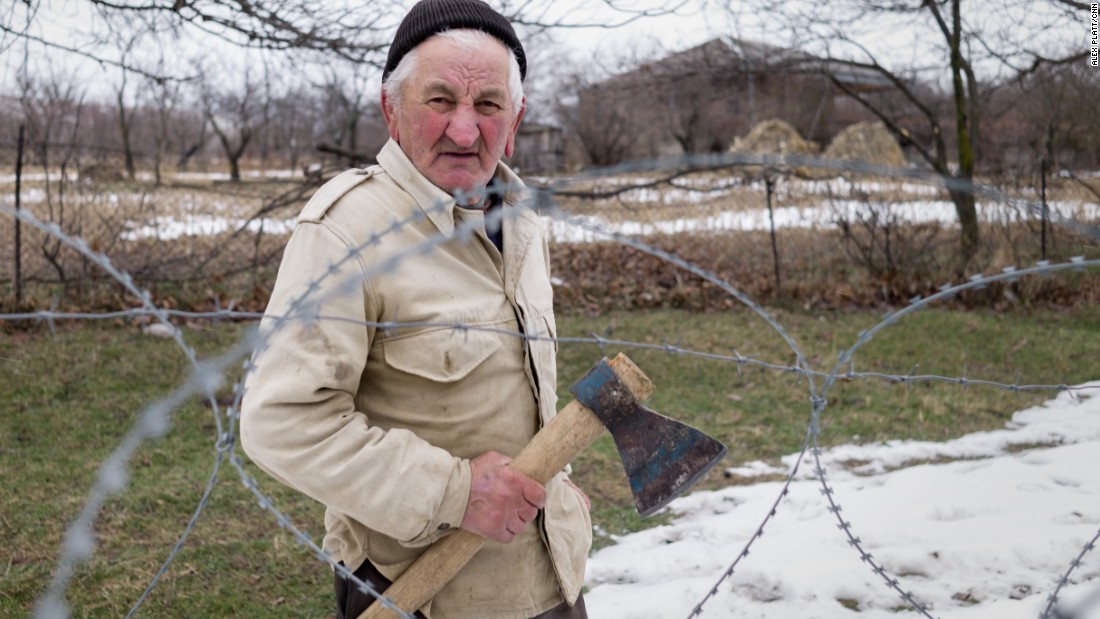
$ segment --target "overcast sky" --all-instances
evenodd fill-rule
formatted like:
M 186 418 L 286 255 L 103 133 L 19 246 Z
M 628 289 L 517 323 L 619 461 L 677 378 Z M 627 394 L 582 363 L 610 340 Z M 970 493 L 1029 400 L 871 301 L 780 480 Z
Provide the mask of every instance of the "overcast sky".
M 614 4 L 634 10 L 662 11 L 676 6 L 674 14 L 640 18 L 622 27 L 556 28 L 552 38 L 568 51 L 569 61 L 607 67 L 617 66 L 616 58 L 661 55 L 653 50 L 678 51 L 722 35 L 804 48 L 815 53 L 858 59 L 859 49 L 850 45 L 822 46 L 806 24 L 820 15 L 845 14 L 846 8 L 863 0 L 836 0 L 825 4 L 808 0 L 776 3 L 774 8 L 760 7 L 769 0 L 614 0 Z M 1063 49 L 1051 51 L 1052 58 L 1071 45 L 1088 45 L 1088 11 L 1068 16 L 1065 8 L 1051 0 L 1008 0 L 996 3 L 981 1 L 964 2 L 965 20 L 986 32 L 996 32 L 989 39 L 1012 39 L 1002 47 L 1013 50 L 1034 41 Z M 934 30 L 927 16 L 877 16 L 857 12 L 843 33 L 856 39 L 889 67 L 929 65 L 942 77 L 945 63 L 941 35 Z M 88 37 L 94 20 L 88 0 L 43 0 L 34 6 L 30 35 L 109 58 L 118 58 L 117 46 L 91 47 Z M 507 12 L 518 10 L 527 18 L 549 23 L 558 18 L 571 23 L 612 25 L 624 22 L 629 14 L 609 9 L 606 1 L 570 0 L 541 1 L 493 0 Z M 236 59 L 256 66 L 256 57 L 222 44 L 190 25 L 187 38 L 167 44 L 175 74 L 191 74 L 199 56 L 217 49 L 214 64 L 226 66 Z M 14 76 L 26 49 L 33 63 L 52 59 L 53 65 L 75 65 L 82 56 L 33 43 L 23 48 L 10 33 L 0 32 L 0 90 L 13 92 Z M 381 10 L 389 11 L 378 27 L 391 29 L 414 0 L 361 0 L 355 5 L 367 19 Z M 78 76 L 87 77 L 90 84 L 109 84 L 118 81 L 119 71 L 111 65 L 99 65 L 82 59 Z M 30 8 L 22 2 L 12 2 L 0 10 L 0 22 L 6 29 L 23 29 Z M 131 56 L 134 63 L 152 67 L 153 52 Z M 546 45 L 538 39 L 528 42 L 532 48 Z M 980 52 L 983 46 L 973 41 L 972 48 Z M 377 40 L 388 40 L 391 35 L 379 34 Z M 350 0 L 324 0 L 333 4 Z M 528 50 L 538 61 L 537 50 Z

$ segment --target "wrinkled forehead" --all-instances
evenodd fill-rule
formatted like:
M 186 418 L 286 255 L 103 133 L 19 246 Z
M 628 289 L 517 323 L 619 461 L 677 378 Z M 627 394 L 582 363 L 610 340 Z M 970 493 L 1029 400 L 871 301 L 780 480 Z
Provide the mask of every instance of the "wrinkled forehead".
M 417 58 L 416 75 L 417 81 L 435 88 L 443 87 L 443 82 L 463 88 L 498 89 L 507 94 L 509 81 L 510 52 L 502 42 L 488 35 L 471 38 L 464 37 L 456 39 L 450 35 L 454 30 L 432 36 L 416 47 Z

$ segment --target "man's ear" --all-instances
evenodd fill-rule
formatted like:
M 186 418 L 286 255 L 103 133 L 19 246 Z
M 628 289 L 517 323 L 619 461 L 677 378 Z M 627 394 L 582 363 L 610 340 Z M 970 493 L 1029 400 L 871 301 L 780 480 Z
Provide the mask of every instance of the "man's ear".
M 518 131 L 518 128 L 526 110 L 526 99 L 525 95 L 522 99 L 520 109 L 510 129 L 508 140 L 506 144 L 504 153 L 506 157 L 511 157 L 514 151 L 515 141 L 515 137 Z
M 395 141 L 399 143 L 399 130 L 396 118 L 397 114 L 392 101 L 388 99 L 384 86 L 381 92 L 381 107 L 384 118 L 390 137 Z

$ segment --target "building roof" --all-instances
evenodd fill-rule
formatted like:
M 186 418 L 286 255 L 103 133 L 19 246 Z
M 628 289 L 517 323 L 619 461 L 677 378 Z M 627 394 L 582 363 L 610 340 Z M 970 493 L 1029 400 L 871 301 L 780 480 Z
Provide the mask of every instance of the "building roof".
M 890 82 L 885 76 L 873 69 L 840 59 L 818 57 L 807 53 L 762 42 L 722 36 L 693 47 L 641 65 L 636 68 L 606 80 L 599 87 L 611 86 L 618 87 L 658 78 L 663 79 L 712 74 L 751 73 L 784 73 L 829 74 L 838 81 L 859 89 L 876 89 L 890 86 Z

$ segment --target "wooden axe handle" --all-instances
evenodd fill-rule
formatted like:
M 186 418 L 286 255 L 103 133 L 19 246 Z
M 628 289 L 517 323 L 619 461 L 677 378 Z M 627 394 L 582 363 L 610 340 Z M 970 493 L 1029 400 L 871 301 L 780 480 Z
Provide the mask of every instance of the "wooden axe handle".
M 605 431 L 605 427 L 592 411 L 574 399 L 539 431 L 509 465 L 513 469 L 526 475 L 544 485 Z M 399 608 L 410 613 L 415 612 L 431 599 L 473 557 L 486 541 L 483 537 L 460 528 L 428 548 L 384 593 Z M 653 384 L 637 366 L 624 355 L 620 354 L 608 364 L 639 401 L 647 399 L 654 390 Z M 377 600 L 357 619 L 380 619 L 398 616 Z

